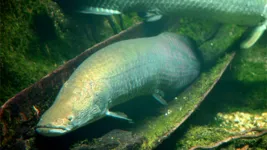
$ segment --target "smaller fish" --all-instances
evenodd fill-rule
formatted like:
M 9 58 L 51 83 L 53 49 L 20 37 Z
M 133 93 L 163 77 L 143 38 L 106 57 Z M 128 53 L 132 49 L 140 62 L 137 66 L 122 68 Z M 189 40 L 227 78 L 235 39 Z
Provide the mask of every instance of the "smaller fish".
M 127 12 L 147 12 L 146 17 L 148 21 L 154 21 L 160 19 L 164 15 L 178 15 L 188 17 L 201 18 L 213 20 L 224 23 L 231 23 L 235 24 L 242 25 L 256 26 L 250 37 L 241 44 L 241 48 L 249 48 L 256 43 L 256 42 L 261 36 L 267 28 L 267 0 L 89 0 L 85 1 L 77 0 L 82 3 L 80 3 L 79 8 L 79 12 L 92 14 L 105 15 L 119 14 Z

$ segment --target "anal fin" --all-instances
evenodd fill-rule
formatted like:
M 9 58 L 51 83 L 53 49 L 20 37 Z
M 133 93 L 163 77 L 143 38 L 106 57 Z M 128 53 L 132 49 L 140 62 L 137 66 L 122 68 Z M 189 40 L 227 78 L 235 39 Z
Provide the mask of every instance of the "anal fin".
M 243 49 L 247 49 L 254 45 L 264 32 L 266 30 L 267 26 L 267 20 L 265 20 L 262 24 L 258 26 L 254 29 L 249 37 L 243 42 L 242 41 L 241 48 Z
M 126 114 L 119 112 L 113 112 L 108 110 L 106 113 L 107 116 L 111 116 L 112 117 L 121 119 L 129 121 L 129 123 L 133 123 L 133 120 L 129 118 L 128 117 Z
M 78 12 L 87 14 L 91 14 L 104 15 L 108 15 L 121 14 L 121 12 L 117 10 L 103 8 L 93 7 L 86 7 L 84 8 L 79 10 Z

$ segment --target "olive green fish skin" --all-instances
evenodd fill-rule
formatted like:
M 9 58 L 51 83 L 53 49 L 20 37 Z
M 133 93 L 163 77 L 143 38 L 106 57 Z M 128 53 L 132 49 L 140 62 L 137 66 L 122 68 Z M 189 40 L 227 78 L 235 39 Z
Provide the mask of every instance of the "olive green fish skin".
M 199 17 L 210 19 L 225 23 L 233 23 L 243 25 L 255 25 L 267 19 L 267 0 L 88 0 L 81 9 L 87 9 L 87 11 L 97 14 L 97 11 L 103 11 L 103 9 L 116 10 L 120 12 L 149 12 L 154 14 L 167 15 L 174 15 L 194 17 L 198 18 Z M 91 9 L 93 8 L 99 8 L 97 9 Z
M 121 41 L 106 47 L 97 52 L 85 60 L 75 71 L 61 89 L 53 105 L 45 112 L 37 126 L 37 132 L 47 136 L 56 136 L 61 135 L 95 121 L 105 116 L 108 110 L 114 106 L 122 103 L 138 96 L 145 95 L 152 95 L 156 90 L 165 91 L 176 91 L 189 85 L 192 81 L 196 79 L 200 72 L 200 63 L 188 42 L 181 36 L 170 33 L 164 33 L 157 36 L 148 38 L 143 38 Z

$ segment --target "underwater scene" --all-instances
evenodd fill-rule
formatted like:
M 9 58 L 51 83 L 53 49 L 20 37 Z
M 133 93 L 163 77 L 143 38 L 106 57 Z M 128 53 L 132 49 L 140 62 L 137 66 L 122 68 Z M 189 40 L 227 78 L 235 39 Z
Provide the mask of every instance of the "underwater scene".
M 0 0 L 0 146 L 0 150 L 151 150 L 204 150 L 208 149 L 223 150 L 267 150 L 267 0 L 99 0 L 26 0 L 22 1 L 12 0 Z

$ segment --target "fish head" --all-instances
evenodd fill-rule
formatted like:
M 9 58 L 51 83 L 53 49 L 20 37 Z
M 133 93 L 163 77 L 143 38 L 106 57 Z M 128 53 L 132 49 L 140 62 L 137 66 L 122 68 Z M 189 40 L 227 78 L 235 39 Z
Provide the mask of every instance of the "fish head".
M 101 105 L 101 99 L 98 95 L 100 94 L 93 94 L 89 92 L 74 89 L 70 90 L 66 89 L 63 87 L 57 97 L 54 103 L 42 116 L 36 127 L 36 131 L 40 134 L 46 136 L 59 136 L 67 133 L 97 120 L 105 116 L 106 111 L 106 107 Z

